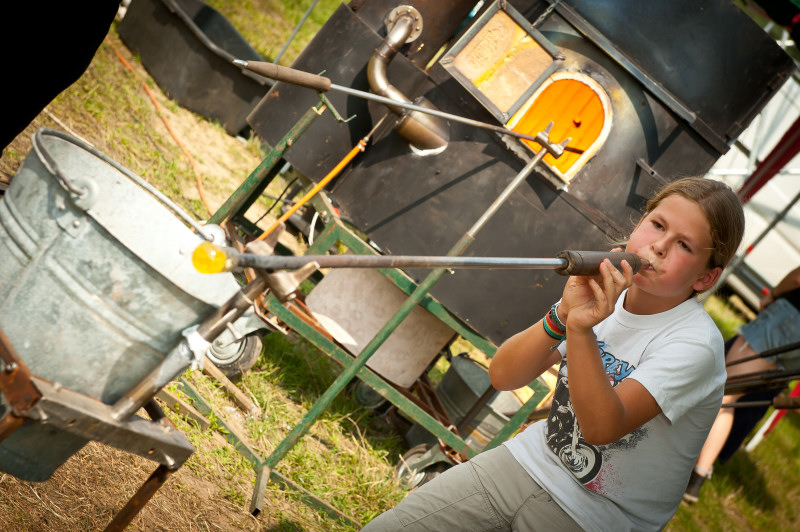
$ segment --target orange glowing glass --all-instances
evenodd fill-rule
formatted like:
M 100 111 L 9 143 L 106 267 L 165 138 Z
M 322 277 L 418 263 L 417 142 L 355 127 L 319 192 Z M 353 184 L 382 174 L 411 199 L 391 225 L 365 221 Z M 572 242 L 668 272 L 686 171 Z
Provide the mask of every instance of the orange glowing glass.
M 597 146 L 593 146 L 598 140 L 603 130 L 606 118 L 603 103 L 597 92 L 587 84 L 575 78 L 556 79 L 542 90 L 529 105 L 523 106 L 509 122 L 513 130 L 534 136 L 546 128 L 550 121 L 554 124 L 549 136 L 551 142 L 561 142 L 568 137 L 572 139 L 568 145 L 571 150 L 564 152 L 558 160 L 549 154 L 544 157 L 545 162 L 559 171 L 566 181 L 576 173 L 570 171 L 580 158 L 582 153 L 596 150 Z M 522 140 L 536 153 L 541 149 L 540 145 L 532 141 Z M 579 154 L 572 150 L 580 150 Z M 581 164 L 588 159 L 584 158 Z

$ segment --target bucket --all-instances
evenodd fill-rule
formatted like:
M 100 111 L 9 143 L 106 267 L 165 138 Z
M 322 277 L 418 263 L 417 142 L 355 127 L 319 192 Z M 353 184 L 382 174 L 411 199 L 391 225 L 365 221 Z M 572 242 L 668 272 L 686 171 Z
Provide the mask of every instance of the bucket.
M 459 355 L 451 359 L 451 365 L 436 388 L 436 392 L 452 422 L 458 424 L 492 384 L 487 369 L 469 357 Z M 511 416 L 518 411 L 523 402 L 511 391 L 503 391 L 497 393 L 475 416 L 462 431 L 463 440 L 472 448 L 480 451 L 496 436 L 508 422 Z M 437 439 L 419 424 L 413 424 L 405 436 L 407 443 L 412 447 L 421 443 L 435 444 Z
M 208 275 L 198 273 L 191 264 L 191 253 L 203 239 L 187 225 L 190 218 L 149 186 L 140 178 L 84 142 L 57 131 L 42 129 L 33 135 L 33 146 L 0 203 L 0 325 L 31 373 L 112 405 L 155 369 L 181 339 L 181 331 L 205 318 L 239 289 L 231 273 Z M 87 442 L 83 439 L 27 419 L 24 425 L 0 443 L 0 469 L 24 480 L 46 481 L 59 465 Z M 0 416 L 5 408 L 0 400 Z

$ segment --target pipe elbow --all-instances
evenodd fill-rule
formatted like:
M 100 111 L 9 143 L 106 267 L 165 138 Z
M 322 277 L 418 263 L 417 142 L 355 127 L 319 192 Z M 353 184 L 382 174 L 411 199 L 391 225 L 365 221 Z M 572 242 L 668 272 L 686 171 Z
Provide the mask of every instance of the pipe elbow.
M 415 28 L 416 19 L 409 13 L 398 16 L 385 39 L 371 55 L 367 68 L 367 75 L 370 88 L 374 93 L 408 105 L 413 102 L 393 85 L 389 82 L 387 71 L 389 64 L 404 43 L 408 40 Z M 414 148 L 422 152 L 431 152 L 438 153 L 445 149 L 449 141 L 449 131 L 443 119 L 418 111 L 406 112 L 403 107 L 386 104 L 390 111 L 400 117 L 395 129 Z M 434 110 L 436 109 L 427 99 L 421 98 L 412 103 Z

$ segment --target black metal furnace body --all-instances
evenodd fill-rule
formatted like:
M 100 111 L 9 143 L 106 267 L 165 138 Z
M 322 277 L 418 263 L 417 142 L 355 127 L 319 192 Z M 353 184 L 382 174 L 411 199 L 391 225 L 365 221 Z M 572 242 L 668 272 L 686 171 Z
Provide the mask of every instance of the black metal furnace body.
M 471 13 L 476 1 L 407 0 L 420 14 L 424 25 L 420 37 L 404 46 L 388 65 L 387 79 L 411 99 L 424 95 L 438 110 L 520 130 L 553 119 L 552 141 L 559 142 L 558 131 L 575 139 L 571 164 L 539 166 L 490 221 L 466 253 L 473 256 L 549 257 L 564 249 L 607 250 L 629 233 L 651 194 L 664 183 L 687 175 L 703 175 L 730 146 L 794 70 L 794 63 L 761 28 L 729 0 L 681 0 L 652 2 L 597 0 L 487 2 L 477 13 Z M 421 154 L 393 129 L 394 115 L 377 132 L 372 146 L 338 177 L 331 190 L 344 215 L 388 254 L 441 255 L 450 249 L 533 155 L 537 146 L 474 127 L 450 121 L 448 146 L 438 154 Z M 488 340 L 499 343 L 538 319 L 560 295 L 565 280 L 550 271 L 458 270 L 436 284 L 431 294 Z M 396 0 L 357 0 L 341 5 L 292 66 L 297 69 L 326 76 L 339 85 L 370 91 L 366 65 L 387 34 L 386 16 L 401 3 Z M 287 151 L 286 159 L 309 178 L 318 182 L 387 111 L 383 105 L 332 92 L 327 96 L 351 121 L 341 124 L 326 114 Z M 319 99 L 312 91 L 278 82 L 247 118 L 252 129 L 272 145 Z M 418 282 L 427 272 L 410 270 Z M 501 70 L 516 61 L 516 72 Z M 595 106 L 590 117 L 585 106 Z

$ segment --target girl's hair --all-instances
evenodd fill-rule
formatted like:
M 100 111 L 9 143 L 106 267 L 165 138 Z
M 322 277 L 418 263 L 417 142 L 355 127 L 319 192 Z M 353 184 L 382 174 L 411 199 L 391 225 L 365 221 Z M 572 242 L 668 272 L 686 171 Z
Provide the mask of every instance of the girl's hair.
M 738 197 L 729 186 L 722 182 L 701 177 L 689 177 L 676 180 L 663 187 L 647 204 L 647 214 L 654 210 L 664 198 L 676 194 L 697 203 L 705 215 L 710 227 L 712 246 L 709 264 L 710 268 L 719 267 L 724 269 L 733 257 L 742 239 L 744 230 L 744 216 L 743 209 Z

